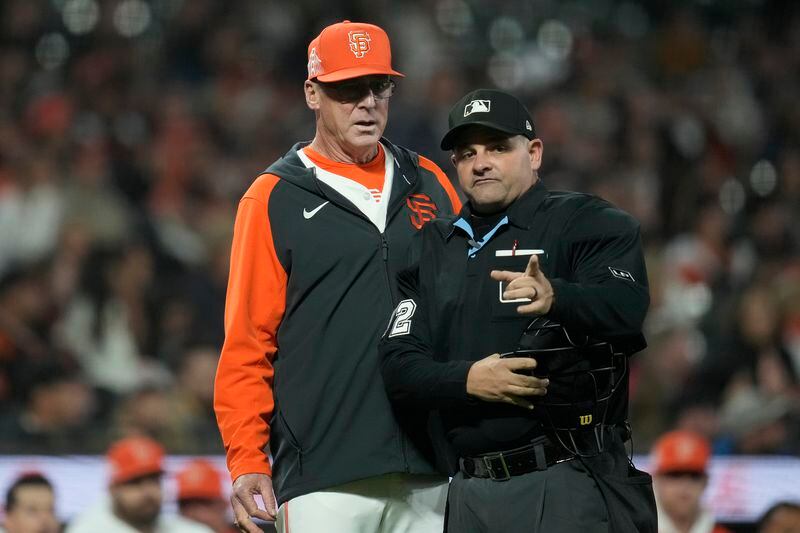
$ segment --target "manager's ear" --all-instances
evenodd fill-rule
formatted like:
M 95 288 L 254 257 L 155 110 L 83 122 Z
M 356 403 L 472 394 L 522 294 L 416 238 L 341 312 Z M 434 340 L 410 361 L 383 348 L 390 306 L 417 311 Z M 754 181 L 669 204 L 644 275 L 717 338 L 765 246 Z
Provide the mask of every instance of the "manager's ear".
M 321 90 L 320 86 L 316 83 L 307 79 L 304 83 L 304 88 L 306 103 L 308 107 L 312 110 L 318 110 L 320 107 L 320 94 Z

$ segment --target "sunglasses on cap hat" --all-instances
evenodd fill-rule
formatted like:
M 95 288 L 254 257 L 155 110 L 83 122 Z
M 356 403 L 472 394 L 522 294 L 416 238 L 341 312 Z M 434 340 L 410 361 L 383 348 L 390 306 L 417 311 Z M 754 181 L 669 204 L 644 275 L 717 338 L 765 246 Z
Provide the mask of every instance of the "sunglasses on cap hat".
M 343 103 L 349 103 L 358 102 L 371 93 L 375 99 L 381 100 L 387 99 L 393 95 L 396 86 L 395 81 L 388 77 L 361 77 L 338 82 L 324 82 L 316 81 L 327 95 L 336 100 Z

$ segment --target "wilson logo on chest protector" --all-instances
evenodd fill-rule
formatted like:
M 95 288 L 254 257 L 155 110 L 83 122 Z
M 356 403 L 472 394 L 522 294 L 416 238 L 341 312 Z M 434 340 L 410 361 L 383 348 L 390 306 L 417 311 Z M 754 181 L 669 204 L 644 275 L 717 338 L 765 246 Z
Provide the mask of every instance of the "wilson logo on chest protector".
M 426 223 L 436 218 L 436 213 L 438 208 L 428 195 L 422 194 L 412 194 L 406 199 L 406 204 L 410 211 L 410 220 L 412 225 L 418 230 L 422 228 Z

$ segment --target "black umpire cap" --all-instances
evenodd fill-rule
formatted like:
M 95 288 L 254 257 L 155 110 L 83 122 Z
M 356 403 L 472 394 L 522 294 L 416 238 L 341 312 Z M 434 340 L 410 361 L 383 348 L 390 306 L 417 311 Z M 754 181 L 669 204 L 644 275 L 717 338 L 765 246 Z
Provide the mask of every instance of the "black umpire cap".
M 449 130 L 444 136 L 441 142 L 441 149 L 446 150 L 452 149 L 458 132 L 465 127 L 471 125 L 480 125 L 495 129 L 513 135 L 522 135 L 532 140 L 536 137 L 533 121 L 527 109 L 516 97 L 501 91 L 489 89 L 479 89 L 470 92 L 457 102 L 450 112 L 448 120 Z

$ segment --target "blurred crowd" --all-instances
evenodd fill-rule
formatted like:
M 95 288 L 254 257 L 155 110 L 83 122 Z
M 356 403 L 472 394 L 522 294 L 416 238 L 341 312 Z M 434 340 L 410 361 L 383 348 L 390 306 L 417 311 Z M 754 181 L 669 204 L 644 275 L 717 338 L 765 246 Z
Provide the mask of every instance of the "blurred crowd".
M 800 453 L 800 105 L 800 8 L 792 1 L 566 2 L 543 0 L 469 0 L 337 2 L 257 0 L 6 0 L 0 4 L 0 453 L 102 452 L 117 437 L 152 436 L 174 453 L 222 453 L 212 409 L 212 383 L 221 342 L 230 239 L 237 201 L 256 174 L 296 142 L 313 136 L 313 116 L 303 100 L 307 44 L 323 25 L 345 18 L 379 23 L 392 37 L 396 66 L 405 74 L 391 103 L 387 137 L 431 157 L 454 177 L 447 154 L 437 148 L 449 108 L 467 89 L 494 85 L 518 94 L 531 108 L 545 148 L 542 178 L 547 186 L 596 193 L 634 214 L 642 223 L 653 300 L 646 328 L 650 347 L 633 359 L 631 412 L 637 452 L 645 452 L 659 435 L 675 427 L 697 430 L 712 440 L 714 453 Z
M 163 446 L 151 438 L 138 436 L 123 438 L 112 443 L 106 454 L 108 475 L 105 493 L 96 501 L 87 501 L 84 508 L 64 522 L 59 515 L 57 501 L 59 496 L 51 479 L 46 475 L 36 471 L 21 471 L 5 491 L 5 500 L 0 517 L 0 533 L 122 533 L 139 532 L 162 533 L 235 533 L 226 499 L 223 492 L 223 476 L 212 463 L 203 458 L 187 459 L 175 474 L 177 513 L 165 511 L 166 501 L 163 480 L 169 474 L 165 467 Z M 263 531 L 275 533 L 273 524 L 264 524 Z

